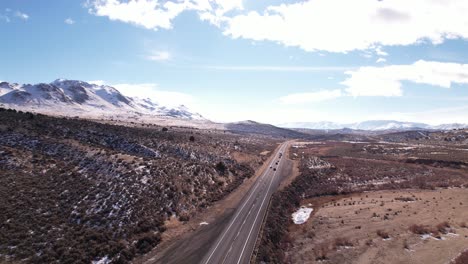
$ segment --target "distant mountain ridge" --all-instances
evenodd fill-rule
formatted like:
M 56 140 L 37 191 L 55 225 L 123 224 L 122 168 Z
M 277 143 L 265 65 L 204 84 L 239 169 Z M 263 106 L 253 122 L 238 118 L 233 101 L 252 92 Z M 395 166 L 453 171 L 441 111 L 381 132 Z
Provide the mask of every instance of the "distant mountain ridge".
M 360 122 L 354 123 L 344 124 L 332 122 L 322 121 L 324 122 L 299 122 L 287 123 L 279 125 L 280 127 L 291 128 L 303 128 L 307 129 L 328 130 L 353 129 L 354 130 L 382 131 L 387 130 L 395 130 L 402 131 L 419 129 L 442 130 L 447 130 L 464 128 L 468 128 L 468 124 L 463 124 L 457 123 L 436 125 L 434 126 L 423 123 L 411 122 L 404 122 L 392 120 L 371 120 L 369 121 Z
M 14 109 L 66 116 L 118 118 L 128 119 L 130 120 L 141 117 L 153 118 L 168 118 L 190 120 L 206 120 L 202 115 L 193 112 L 183 105 L 175 107 L 169 107 L 156 103 L 153 99 L 147 98 L 145 99 L 134 97 L 125 96 L 112 86 L 92 84 L 87 82 L 75 80 L 58 79 L 50 83 L 28 84 L 22 84 L 3 82 L 0 83 L 0 104 Z

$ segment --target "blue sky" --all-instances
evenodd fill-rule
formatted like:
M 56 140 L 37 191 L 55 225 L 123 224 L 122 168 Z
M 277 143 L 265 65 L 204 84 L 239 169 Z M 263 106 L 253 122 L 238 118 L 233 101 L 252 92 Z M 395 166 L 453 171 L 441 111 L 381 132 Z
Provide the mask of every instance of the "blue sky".
M 115 86 L 127 95 L 149 97 L 164 104 L 185 104 L 208 118 L 217 121 L 235 121 L 248 119 L 277 124 L 289 122 L 327 121 L 352 122 L 373 119 L 392 119 L 433 123 L 468 122 L 468 17 L 468 2 L 460 0 L 372 1 L 319 0 L 303 1 L 201 0 L 169 1 L 145 0 L 50 0 L 46 1 L 24 0 L 1 0 L 0 5 L 0 31 L 4 39 L 0 42 L 0 80 L 21 83 L 50 82 L 58 78 L 76 79 L 104 83 Z

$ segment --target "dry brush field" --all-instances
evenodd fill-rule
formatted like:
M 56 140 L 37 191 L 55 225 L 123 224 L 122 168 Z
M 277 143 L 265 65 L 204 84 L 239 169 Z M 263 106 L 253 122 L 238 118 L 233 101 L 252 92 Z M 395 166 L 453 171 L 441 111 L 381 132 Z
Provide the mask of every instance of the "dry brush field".
M 290 156 L 299 162 L 300 175 L 287 187 L 274 195 L 256 259 L 257 263 L 459 263 L 465 263 L 468 246 L 468 144 L 466 131 L 455 131 L 458 141 L 445 139 L 452 138 L 449 133 L 443 133 L 444 137 L 396 142 L 381 141 L 367 142 L 299 142 L 291 149 Z M 314 211 L 306 223 L 299 225 L 293 223 L 290 215 L 301 206 L 313 207 Z
M 0 109 L 0 262 L 53 263 L 87 263 L 101 259 L 111 260 L 115 263 L 127 263 L 137 255 L 147 253 L 160 242 L 167 220 L 174 219 L 184 222 L 227 195 L 246 179 L 252 176 L 255 169 L 267 159 L 266 151 L 272 151 L 276 146 L 276 142 L 267 138 L 235 135 L 220 131 L 209 131 L 171 127 L 163 128 L 155 126 L 139 127 L 119 126 L 74 119 L 56 118 Z

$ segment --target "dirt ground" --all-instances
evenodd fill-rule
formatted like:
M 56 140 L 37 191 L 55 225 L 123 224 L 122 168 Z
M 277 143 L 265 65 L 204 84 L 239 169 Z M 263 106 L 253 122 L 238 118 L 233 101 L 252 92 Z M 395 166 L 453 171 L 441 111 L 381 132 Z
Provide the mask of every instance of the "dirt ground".
M 288 148 L 288 151 L 285 151 L 286 158 L 288 158 L 284 161 L 287 163 L 287 168 L 290 170 L 289 173 L 285 173 L 286 176 L 282 181 L 278 189 L 282 190 L 296 179 L 296 177 L 300 175 L 299 166 L 299 161 L 294 159 L 291 157 L 291 153 Z
M 269 159 L 257 170 L 254 176 L 246 180 L 234 191 L 225 198 L 217 202 L 212 206 L 199 213 L 188 222 L 183 223 L 174 218 L 166 223 L 167 230 L 163 234 L 162 241 L 154 250 L 142 257 L 133 261 L 133 263 L 162 263 L 166 264 L 175 263 L 195 263 L 199 262 L 210 248 L 211 244 L 229 221 L 230 217 L 241 200 L 255 181 L 263 172 L 267 167 L 274 155 L 271 155 Z M 246 162 L 255 157 L 239 153 L 235 153 L 235 158 L 240 162 Z
M 289 235 L 294 238 L 293 246 L 287 253 L 287 259 L 292 263 L 357 263 L 361 264 L 380 263 L 448 263 L 464 250 L 468 248 L 468 189 L 458 188 L 449 189 L 382 191 L 368 192 L 345 196 L 324 197 L 304 200 L 304 205 L 312 206 L 315 211 L 306 224 L 290 226 Z M 428 231 L 418 232 L 427 234 L 416 234 L 414 224 L 424 227 Z M 448 222 L 448 226 L 443 226 L 444 222 Z

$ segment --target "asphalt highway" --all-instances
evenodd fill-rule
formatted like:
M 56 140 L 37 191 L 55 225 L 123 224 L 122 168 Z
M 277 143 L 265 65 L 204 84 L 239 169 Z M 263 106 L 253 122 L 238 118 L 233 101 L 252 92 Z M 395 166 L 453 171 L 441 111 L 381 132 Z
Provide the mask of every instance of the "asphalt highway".
M 239 264 L 250 263 L 250 259 L 253 252 L 258 234 L 259 234 L 263 219 L 266 213 L 270 198 L 279 185 L 280 181 L 279 173 L 283 165 L 284 153 L 287 148 L 287 143 L 283 143 L 277 152 L 267 168 L 254 184 L 243 199 L 226 228 L 221 232 L 215 242 L 201 262 L 204 264 Z

